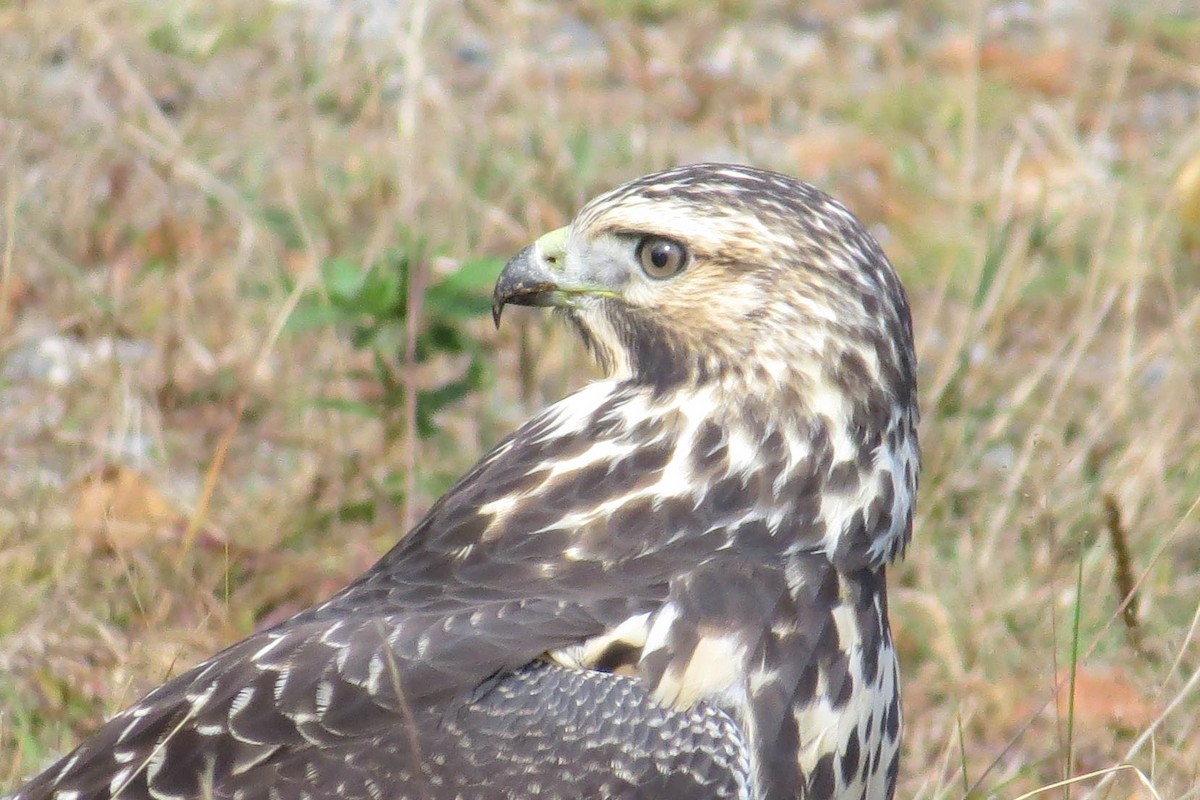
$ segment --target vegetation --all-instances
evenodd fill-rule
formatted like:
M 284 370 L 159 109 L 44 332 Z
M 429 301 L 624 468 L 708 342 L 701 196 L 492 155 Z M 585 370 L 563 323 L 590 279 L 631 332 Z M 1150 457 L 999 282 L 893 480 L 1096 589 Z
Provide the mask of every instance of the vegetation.
M 0 786 L 9 787 L 152 685 L 249 632 L 321 599 L 371 563 L 491 442 L 589 375 L 583 352 L 541 316 L 514 312 L 498 334 L 486 314 L 488 287 L 504 257 L 566 220 L 593 193 L 648 170 L 692 159 L 738 159 L 802 176 L 838 195 L 874 228 L 910 288 L 921 359 L 925 467 L 916 540 L 894 577 L 893 615 L 903 659 L 907 733 L 900 797 L 1200 797 L 1200 468 L 1200 17 L 1185 4 L 1103 3 L 850 3 L 730 2 L 394 3 L 61 1 L 0 3 L 0 461 Z

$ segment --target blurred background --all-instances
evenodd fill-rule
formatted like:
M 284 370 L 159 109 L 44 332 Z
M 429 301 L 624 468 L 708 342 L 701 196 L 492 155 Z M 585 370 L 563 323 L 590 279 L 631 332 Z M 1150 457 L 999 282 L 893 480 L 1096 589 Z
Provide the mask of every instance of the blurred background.
M 1195 1 L 1054 0 L 968 3 L 709 0 L 439 1 L 7 0 L 0 8 L 0 786 L 8 788 L 149 687 L 233 641 L 321 599 L 373 562 L 483 450 L 532 412 L 589 379 L 584 353 L 542 316 L 515 311 L 496 334 L 487 312 L 491 284 L 504 260 L 599 191 L 656 168 L 696 160 L 738 160 L 798 175 L 841 197 L 876 233 L 910 289 L 920 353 L 925 461 L 917 533 L 907 561 L 893 572 L 892 612 L 902 656 L 908 734 L 899 797 L 1200 797 L 1200 184 L 1200 8 Z

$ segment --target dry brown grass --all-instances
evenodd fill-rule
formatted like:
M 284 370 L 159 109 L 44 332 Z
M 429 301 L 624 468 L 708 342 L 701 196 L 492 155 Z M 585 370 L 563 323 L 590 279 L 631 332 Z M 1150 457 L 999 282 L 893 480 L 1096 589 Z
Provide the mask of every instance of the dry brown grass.
M 364 357 L 333 331 L 281 334 L 280 325 L 331 255 L 371 260 L 389 247 L 424 242 L 426 274 L 481 254 L 501 256 L 564 221 L 594 191 L 674 161 L 731 157 L 801 175 L 833 191 L 876 228 L 911 289 L 922 360 L 925 460 L 918 539 L 893 581 L 909 723 L 900 797 L 1007 796 L 1200 797 L 1200 643 L 1200 250 L 1200 20 L 1189 4 L 979 4 L 972 10 L 926 0 L 896 12 L 822 2 L 796 14 L 788 3 L 658 2 L 476 3 L 417 2 L 366 35 L 344 11 L 322 18 L 277 4 L 59 1 L 0 4 L 0 723 L 0 785 L 9 786 L 151 685 L 260 625 L 316 600 L 366 565 L 499 433 L 582 377 L 576 353 L 535 319 L 495 336 L 481 319 L 476 334 L 496 346 L 495 386 L 443 415 L 444 435 L 423 442 L 383 437 L 380 423 L 317 407 L 314 397 L 372 397 L 370 383 L 345 377 Z M 382 475 L 411 475 L 408 509 L 381 504 L 371 524 L 337 518 L 348 502 L 385 496 Z M 1122 618 L 1112 528 L 1117 527 L 1136 586 L 1136 613 Z M 528 337 L 553 358 L 517 363 L 518 340 Z M 1128 770 L 1050 790 L 1052 782 L 1125 764 Z

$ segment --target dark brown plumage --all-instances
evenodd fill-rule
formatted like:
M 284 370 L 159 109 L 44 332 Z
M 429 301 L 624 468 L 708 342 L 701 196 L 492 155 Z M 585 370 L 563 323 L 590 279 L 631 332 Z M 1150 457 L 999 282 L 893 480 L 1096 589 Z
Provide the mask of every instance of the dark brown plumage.
M 894 791 L 900 732 L 897 667 L 888 631 L 885 568 L 909 542 L 918 466 L 915 364 L 908 308 L 901 285 L 876 243 L 844 208 L 812 187 L 775 173 L 728 165 L 695 165 L 646 176 L 592 201 L 567 230 L 548 235 L 510 261 L 496 287 L 496 316 L 510 303 L 557 306 L 611 374 L 543 411 L 488 453 L 379 564 L 327 602 L 235 645 L 155 690 L 16 793 L 19 800 L 111 798 L 440 798 L 591 797 L 886 798 Z

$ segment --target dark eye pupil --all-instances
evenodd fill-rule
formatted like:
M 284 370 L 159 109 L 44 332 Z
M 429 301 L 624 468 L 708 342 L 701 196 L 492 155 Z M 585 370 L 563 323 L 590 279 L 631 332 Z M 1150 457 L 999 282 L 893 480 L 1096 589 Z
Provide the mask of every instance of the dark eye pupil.
M 685 265 L 687 258 L 687 254 L 682 245 L 669 239 L 656 237 L 646 237 L 639 242 L 636 257 L 640 262 L 641 268 L 646 275 L 654 279 L 663 279 L 671 277 L 678 273 Z

